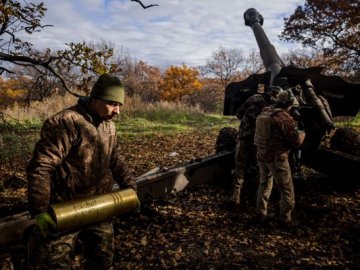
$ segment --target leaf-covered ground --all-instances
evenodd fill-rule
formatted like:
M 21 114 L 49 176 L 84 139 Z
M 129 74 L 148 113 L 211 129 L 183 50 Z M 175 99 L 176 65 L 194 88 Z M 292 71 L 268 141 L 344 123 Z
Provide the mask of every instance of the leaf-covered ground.
M 360 259 L 360 189 L 350 192 L 338 191 L 330 184 L 325 176 L 305 168 L 306 180 L 295 181 L 296 205 L 293 217 L 301 223 L 298 227 L 289 229 L 281 228 L 274 219 L 266 226 L 258 224 L 253 220 L 255 208 L 251 202 L 244 200 L 241 210 L 236 213 L 227 207 L 228 191 L 212 186 L 200 186 L 143 206 L 140 213 L 120 217 L 115 220 L 116 246 L 114 269 L 359 269 Z M 138 176 L 156 167 L 167 167 L 211 154 L 213 154 L 217 131 L 200 131 L 172 136 L 159 136 L 155 138 L 141 137 L 131 140 L 121 139 L 121 149 L 134 174 Z M 25 194 L 26 190 L 13 186 L 4 191 L 10 193 Z M 271 214 L 275 213 L 276 198 L 271 198 L 270 206 Z M 17 164 L 10 164 L 11 168 L 19 169 L 18 175 L 23 176 Z M 80 259 L 79 255 L 73 268 L 78 268 Z
M 305 168 L 306 180 L 295 181 L 296 203 L 294 218 L 301 223 L 296 228 L 286 229 L 280 227 L 275 219 L 265 226 L 259 224 L 253 219 L 255 208 L 253 203 L 245 201 L 237 214 L 228 208 L 226 202 L 229 196 L 228 191 L 212 186 L 201 186 L 144 206 L 140 214 L 127 216 L 117 219 L 115 227 L 116 233 L 116 254 L 114 266 L 119 269 L 285 269 L 357 269 L 360 261 L 360 191 L 356 190 L 352 192 L 338 191 L 330 184 L 325 176 Z M 152 141 L 139 139 L 129 144 L 124 142 L 122 148 L 135 171 L 142 173 L 159 166 L 169 166 L 213 153 L 216 132 L 203 132 L 199 132 L 171 137 L 159 137 Z M 277 200 L 272 198 L 270 207 L 273 215 Z
M 199 186 L 196 190 L 188 191 L 170 197 L 166 200 L 149 205 L 137 216 L 130 216 L 118 219 L 115 226 L 117 247 L 115 262 L 116 268 L 133 269 L 166 269 L 179 268 L 202 269 L 317 269 L 321 268 L 356 269 L 360 263 L 359 250 L 360 233 L 359 218 L 359 193 L 353 194 L 342 194 L 323 192 L 320 186 L 313 188 L 310 183 L 305 183 L 301 188 L 301 193 L 297 191 L 297 203 L 294 217 L 301 222 L 298 227 L 289 229 L 282 228 L 273 220 L 267 227 L 256 223 L 253 218 L 254 206 L 245 204 L 239 214 L 228 210 L 224 205 L 227 195 L 222 189 L 208 186 Z

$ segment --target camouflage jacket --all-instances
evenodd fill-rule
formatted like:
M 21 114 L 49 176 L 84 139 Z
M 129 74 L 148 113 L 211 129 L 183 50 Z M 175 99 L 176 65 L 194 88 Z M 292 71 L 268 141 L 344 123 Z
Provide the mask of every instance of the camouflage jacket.
M 269 115 L 271 117 L 267 118 L 271 121 L 271 131 L 270 140 L 268 140 L 268 145 L 257 146 L 257 158 L 259 162 L 266 162 L 270 163 L 280 159 L 282 160 L 288 158 L 288 154 L 291 148 L 295 148 L 300 147 L 303 142 L 305 135 L 303 132 L 299 132 L 297 128 L 297 123 L 291 115 L 286 111 L 280 108 L 273 108 L 271 105 L 270 107 L 266 107 L 261 111 L 261 116 L 265 115 Z
M 27 168 L 29 211 L 34 215 L 48 210 L 49 204 L 66 201 L 98 194 L 106 193 L 111 191 L 115 180 L 121 188 L 128 187 L 136 188 L 135 183 L 123 161 L 117 149 L 117 137 L 114 123 L 110 121 L 102 121 L 87 111 L 86 106 L 87 99 L 80 98 L 77 105 L 64 110 L 46 120 L 42 127 L 40 138 L 34 149 L 33 156 Z
M 254 138 L 256 121 L 257 116 L 259 115 L 264 107 L 271 105 L 271 100 L 263 94 L 254 94 L 248 98 L 236 112 L 236 117 L 241 121 L 240 123 L 238 135 L 238 139 L 246 140 L 252 143 Z

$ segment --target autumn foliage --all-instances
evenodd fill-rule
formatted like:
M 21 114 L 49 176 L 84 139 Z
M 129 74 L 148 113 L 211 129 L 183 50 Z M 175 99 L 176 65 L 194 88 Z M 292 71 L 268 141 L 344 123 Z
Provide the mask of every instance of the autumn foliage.
M 122 72 L 122 77 L 128 96 L 140 96 L 144 102 L 150 102 L 159 101 L 161 97 L 159 87 L 162 80 L 162 76 L 160 68 L 150 65 L 143 61 L 138 61 L 133 63 L 129 61 L 126 61 L 126 65 L 124 65 Z
M 0 75 L 5 72 L 9 74 L 14 74 L 18 72 L 17 68 L 21 67 L 33 76 L 35 81 L 46 82 L 50 76 L 60 82 L 63 88 L 72 93 L 72 88 L 76 86 L 82 90 L 94 75 L 98 75 L 107 72 L 115 72 L 119 71 L 119 66 L 113 61 L 114 49 L 104 44 L 100 46 L 95 46 L 84 42 L 78 43 L 71 42 L 66 44 L 66 49 L 56 51 L 50 48 L 40 51 L 33 46 L 29 41 L 29 36 L 41 31 L 43 28 L 53 26 L 51 25 L 45 25 L 41 22 L 47 9 L 42 2 L 37 4 L 26 1 L 4 0 L 0 2 Z M 70 75 L 76 73 L 76 79 L 72 78 Z M 32 88 L 38 88 L 35 83 Z
M 27 94 L 27 90 L 24 88 L 25 84 L 29 84 L 29 79 L 22 77 L 15 79 L 8 79 L 6 80 L 0 76 L 0 108 L 5 107 L 15 102 L 15 101 L 19 101 L 24 100 Z
M 329 59 L 331 64 L 337 62 L 341 69 L 350 72 L 358 71 L 360 62 L 360 18 L 359 14 L 360 6 L 360 1 L 344 0 L 330 0 L 326 1 L 318 0 L 306 0 L 304 6 L 298 6 L 294 12 L 289 18 L 285 18 L 285 22 L 284 29 L 280 37 L 285 40 L 290 41 L 299 42 L 305 47 L 311 47 L 320 51 Z
M 24 75 L 32 80 L 21 86 L 12 81 L 0 81 L 0 103 L 6 106 L 22 98 L 41 101 L 58 93 L 64 94 L 64 89 L 75 95 L 87 95 L 98 75 L 107 72 L 118 75 L 124 83 L 128 96 L 140 96 L 142 101 L 148 102 L 169 101 L 184 101 L 193 105 L 198 104 L 207 111 L 222 111 L 224 92 L 225 87 L 231 82 L 243 80 L 251 74 L 260 72 L 263 66 L 257 50 L 246 55 L 239 49 L 219 47 L 206 62 L 204 66 L 198 68 L 192 68 L 185 65 L 179 66 L 171 66 L 164 71 L 143 61 L 134 61 L 125 53 L 114 49 L 114 44 L 104 42 L 91 44 L 83 42 L 79 43 L 69 42 L 61 51 L 49 48 L 39 51 L 28 41 L 30 36 L 51 25 L 44 25 L 42 21 L 47 9 L 43 3 L 35 4 L 28 1 L 5 0 L 0 2 L 0 75 L 9 76 L 15 80 Z M 291 53 L 282 59 L 302 66 L 326 66 L 326 72 L 360 79 L 360 39 L 359 30 L 360 20 L 358 14 L 360 1 L 340 0 L 321 1 L 317 0 L 306 0 L 302 6 L 297 7 L 293 14 L 285 19 L 284 29 L 281 36 L 284 40 L 303 43 L 304 50 Z M 309 53 L 311 46 L 313 51 Z
M 191 95 L 195 92 L 200 90 L 202 86 L 199 80 L 199 71 L 194 68 L 188 67 L 184 64 L 181 67 L 177 66 L 172 66 L 167 69 L 164 74 L 162 83 L 160 86 L 162 98 L 166 100 L 176 101 L 180 101 L 186 95 Z

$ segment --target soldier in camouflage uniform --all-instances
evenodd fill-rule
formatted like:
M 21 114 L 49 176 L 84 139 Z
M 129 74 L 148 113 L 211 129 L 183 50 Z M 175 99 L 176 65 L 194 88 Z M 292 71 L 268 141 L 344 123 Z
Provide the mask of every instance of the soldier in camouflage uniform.
M 81 97 L 76 105 L 62 111 L 51 117 L 44 122 L 41 132 L 41 137 L 36 145 L 33 156 L 27 169 L 29 211 L 36 218 L 37 226 L 32 235 L 29 246 L 29 267 L 33 269 L 69 269 L 71 265 L 73 252 L 77 238 L 80 237 L 84 246 L 85 269 L 110 269 L 112 264 L 114 251 L 114 236 L 112 224 L 109 220 L 63 236 L 53 237 L 45 234 L 54 222 L 48 212 L 50 204 L 62 202 L 111 192 L 115 180 L 121 188 L 136 188 L 135 183 L 121 157 L 117 147 L 117 138 L 115 126 L 111 120 L 120 113 L 120 108 L 124 103 L 124 87 L 117 77 L 107 74 L 102 74 L 92 88 L 90 97 Z
M 287 225 L 293 224 L 291 214 L 294 208 L 295 202 L 294 190 L 291 172 L 288 157 L 290 149 L 300 147 L 303 142 L 305 137 L 305 133 L 298 131 L 296 122 L 289 112 L 294 102 L 294 97 L 290 90 L 286 90 L 278 95 L 274 105 L 263 109 L 256 121 L 256 128 L 254 142 L 257 148 L 257 159 L 259 163 L 260 171 L 260 182 L 258 190 L 256 211 L 258 215 L 259 219 L 263 221 L 267 219 L 269 198 L 271 194 L 274 181 L 280 193 L 280 207 L 279 220 L 282 224 Z
M 249 193 L 253 192 L 255 197 L 258 180 L 258 167 L 256 159 L 256 149 L 254 145 L 254 138 L 256 118 L 263 108 L 270 105 L 274 102 L 277 95 L 281 90 L 281 87 L 273 86 L 268 92 L 255 94 L 248 98 L 237 111 L 236 114 L 237 118 L 241 121 L 240 123 L 237 140 L 235 155 L 235 166 L 233 188 L 233 192 L 230 201 L 235 207 L 235 209 L 238 209 L 240 202 L 240 198 L 241 190 L 246 179 L 246 184 L 249 186 L 248 191 Z

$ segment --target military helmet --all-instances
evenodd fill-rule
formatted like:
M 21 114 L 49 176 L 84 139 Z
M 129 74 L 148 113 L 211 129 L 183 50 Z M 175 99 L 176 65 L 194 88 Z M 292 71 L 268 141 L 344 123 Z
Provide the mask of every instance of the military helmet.
M 276 100 L 277 95 L 282 91 L 283 91 L 281 87 L 277 86 L 271 86 L 265 93 L 264 91 L 264 96 L 266 103 L 270 104 L 274 104 Z
M 119 103 L 123 105 L 124 103 L 125 90 L 123 85 L 119 78 L 115 76 L 108 74 L 102 74 L 95 83 L 90 93 L 90 97 L 104 100 Z
M 284 90 L 279 86 L 271 86 L 269 92 L 268 90 L 268 94 L 274 97 L 277 97 L 278 94 Z
M 273 83 L 275 85 L 282 87 L 284 89 L 286 89 L 290 87 L 288 78 L 283 76 L 281 77 L 275 77 Z
M 277 95 L 275 103 L 275 107 L 284 108 L 288 108 L 288 107 L 293 105 L 295 98 L 293 94 L 290 89 L 288 89 L 286 90 L 281 92 Z

